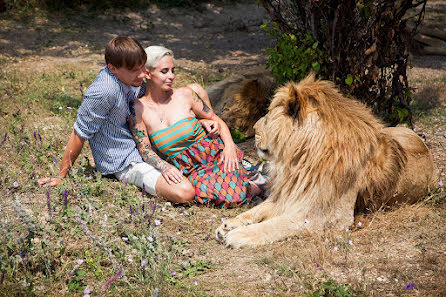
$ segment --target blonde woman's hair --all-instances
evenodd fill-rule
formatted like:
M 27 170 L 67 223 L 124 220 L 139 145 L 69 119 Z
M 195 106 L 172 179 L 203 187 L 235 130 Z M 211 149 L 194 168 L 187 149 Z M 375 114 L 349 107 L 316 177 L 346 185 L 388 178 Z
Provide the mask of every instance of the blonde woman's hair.
M 152 70 L 156 68 L 160 60 L 165 56 L 171 56 L 173 60 L 173 51 L 162 46 L 150 46 L 144 49 L 147 55 L 147 58 L 145 66 L 150 70 Z

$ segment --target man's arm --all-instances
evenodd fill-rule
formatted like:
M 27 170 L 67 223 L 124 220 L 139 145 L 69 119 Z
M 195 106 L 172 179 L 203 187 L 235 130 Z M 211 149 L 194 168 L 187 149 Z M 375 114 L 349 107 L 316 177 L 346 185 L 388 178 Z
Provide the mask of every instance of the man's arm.
M 142 118 L 142 114 L 141 107 L 136 113 L 135 106 L 135 102 L 131 102 L 130 105 L 129 128 L 133 136 L 141 156 L 144 161 L 149 164 L 160 170 L 163 176 L 170 185 L 171 181 L 175 183 L 180 183 L 183 177 L 180 171 L 172 165 L 162 159 L 153 151 L 151 143 L 149 139 L 146 127 L 144 122 Z
M 55 186 L 62 182 L 62 179 L 65 178 L 71 168 L 72 164 L 75 162 L 81 151 L 85 140 L 80 137 L 76 134 L 73 129 L 71 136 L 69 140 L 66 148 L 64 152 L 60 168 L 58 177 L 52 177 L 42 178 L 38 180 L 39 185 L 41 186 L 45 185 L 50 186 Z

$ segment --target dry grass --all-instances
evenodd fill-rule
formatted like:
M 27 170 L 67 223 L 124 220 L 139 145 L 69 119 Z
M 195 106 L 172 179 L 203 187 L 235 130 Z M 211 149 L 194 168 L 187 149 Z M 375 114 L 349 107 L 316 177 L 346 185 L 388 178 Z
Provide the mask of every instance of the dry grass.
M 45 190 L 37 186 L 36 178 L 56 173 L 62 153 L 75 119 L 75 111 L 81 101 L 81 90 L 89 84 L 101 66 L 103 45 L 113 34 L 127 32 L 142 38 L 151 34 L 146 43 L 168 43 L 177 54 L 178 75 L 177 85 L 195 81 L 207 85 L 256 61 L 264 61 L 263 51 L 264 43 L 251 43 L 250 51 L 238 52 L 237 42 L 247 42 L 261 34 L 257 31 L 214 31 L 214 23 L 202 29 L 193 26 L 194 20 L 205 19 L 204 15 L 181 14 L 184 27 L 168 26 L 169 19 L 164 17 L 177 11 L 163 12 L 159 16 L 145 11 L 139 20 L 144 20 L 144 13 L 150 14 L 157 27 L 150 32 L 131 21 L 123 22 L 125 14 L 95 17 L 73 16 L 65 21 L 40 15 L 27 21 L 26 27 L 19 22 L 23 17 L 9 15 L 0 21 L 0 139 L 8 135 L 0 147 L 0 242 L 0 296 L 39 296 L 80 295 L 85 286 L 92 290 L 92 296 L 98 296 L 107 280 L 118 272 L 117 265 L 125 272 L 112 283 L 103 295 L 151 296 L 156 287 L 161 296 L 305 296 L 327 286 L 324 282 L 335 279 L 335 288 L 347 283 L 356 293 L 349 295 L 386 296 L 446 296 L 446 187 L 433 191 L 424 201 L 397 209 L 358 216 L 348 232 L 301 236 L 253 249 L 234 250 L 225 248 L 214 240 L 214 233 L 222 218 L 235 216 L 247 208 L 227 210 L 202 208 L 197 206 L 173 207 L 160 200 L 149 229 L 140 214 L 142 204 L 148 205 L 153 198 L 141 195 L 139 190 L 99 176 L 92 171 L 85 157 L 91 161 L 91 155 L 86 145 L 70 178 L 61 187 L 50 190 L 51 203 L 57 207 L 50 218 Z M 441 57 L 416 57 L 409 73 L 410 80 L 417 89 L 414 104 L 416 132 L 425 135 L 427 144 L 433 153 L 440 178 L 446 184 L 446 96 L 446 59 Z M 147 242 L 140 249 L 132 236 L 156 236 L 160 249 L 152 252 Z M 253 140 L 240 145 L 250 160 L 257 161 Z M 140 260 L 151 255 L 157 268 L 140 270 Z M 28 217 L 38 229 L 32 238 L 32 244 L 26 244 L 30 225 L 23 222 Z M 213 42 L 211 46 L 190 45 L 188 36 L 201 36 L 203 44 Z M 64 213 L 63 190 L 69 190 L 68 212 Z M 139 215 L 129 215 L 129 205 L 139 208 Z M 86 223 L 87 229 L 78 221 L 77 212 Z M 70 289 L 68 285 L 77 282 L 80 289 Z M 87 274 L 76 279 L 79 270 L 84 270 Z M 155 227 L 153 219 L 161 220 L 162 224 Z M 175 42 L 162 39 L 169 34 Z M 230 13 L 230 8 L 224 7 L 221 13 Z M 217 39 L 230 44 L 220 46 Z M 85 251 L 90 252 L 91 265 Z M 184 28 L 191 31 L 184 37 Z M 85 259 L 80 266 L 77 259 Z M 413 282 L 413 289 L 405 288 Z M 111 248 L 112 256 L 105 249 Z M 207 12 L 220 8 L 215 6 Z

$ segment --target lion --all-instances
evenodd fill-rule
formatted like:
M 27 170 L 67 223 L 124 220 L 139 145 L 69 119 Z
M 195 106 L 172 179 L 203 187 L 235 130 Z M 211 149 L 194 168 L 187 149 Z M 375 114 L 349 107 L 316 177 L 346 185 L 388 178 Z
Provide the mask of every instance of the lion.
M 422 139 L 411 130 L 403 127 L 385 127 L 364 104 L 341 95 L 331 82 L 315 79 L 315 75 L 310 75 L 299 83 L 290 82 L 278 89 L 271 102 L 268 113 L 255 124 L 256 144 L 260 156 L 270 161 L 269 171 L 270 179 L 269 187 L 270 195 L 264 202 L 237 216 L 222 223 L 216 231 L 217 240 L 229 247 L 235 248 L 260 245 L 280 240 L 306 232 L 322 232 L 328 230 L 342 230 L 353 224 L 355 211 L 373 211 L 385 206 L 392 206 L 405 203 L 413 203 L 424 196 L 436 180 L 436 172 L 432 156 Z
M 211 86 L 206 89 L 215 112 L 220 116 L 231 129 L 236 129 L 243 133 L 247 138 L 255 135 L 253 126 L 262 116 L 266 114 L 267 108 L 274 90 L 277 86 L 270 73 L 263 67 L 257 67 L 248 70 L 242 74 L 232 76 Z

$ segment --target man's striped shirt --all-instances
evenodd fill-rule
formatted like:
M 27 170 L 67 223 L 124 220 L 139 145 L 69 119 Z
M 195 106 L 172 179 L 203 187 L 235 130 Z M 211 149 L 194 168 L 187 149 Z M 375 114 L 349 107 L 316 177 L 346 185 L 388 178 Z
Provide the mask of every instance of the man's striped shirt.
M 74 129 L 77 135 L 84 139 L 88 139 L 97 170 L 105 175 L 115 173 L 121 171 L 125 168 L 132 162 L 143 162 L 131 133 L 128 127 L 127 121 L 129 114 L 129 102 L 135 99 L 135 94 L 139 93 L 137 97 L 141 97 L 145 91 L 145 83 L 141 88 L 136 88 L 127 86 L 121 82 L 109 71 L 107 67 L 103 67 L 91 85 L 86 91 L 81 105 L 78 111 L 77 119 L 74 125 Z

